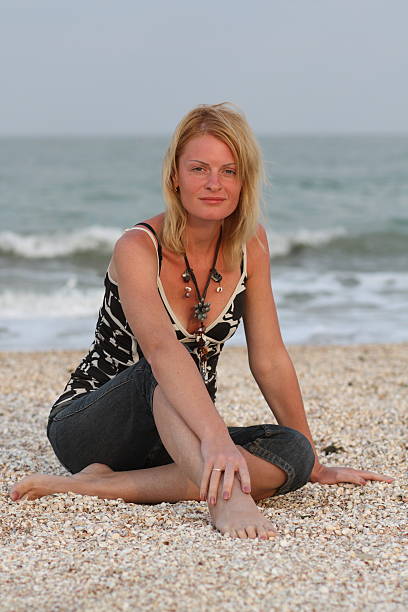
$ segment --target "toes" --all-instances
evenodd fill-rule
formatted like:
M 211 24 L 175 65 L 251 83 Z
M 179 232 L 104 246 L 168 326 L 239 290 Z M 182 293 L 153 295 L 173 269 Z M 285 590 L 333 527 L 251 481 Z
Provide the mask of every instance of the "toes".
M 10 497 L 13 501 L 17 501 L 20 497 L 20 494 L 18 490 L 14 487 L 10 490 Z
M 255 527 L 253 526 L 248 526 L 247 528 L 246 526 L 246 531 L 248 538 L 253 539 L 257 537 L 257 533 Z
M 267 535 L 268 539 L 274 539 L 277 535 L 277 531 L 274 529 L 269 529 L 271 528 L 267 529 Z
M 275 532 L 276 533 L 278 532 L 278 528 L 277 528 L 276 524 L 275 524 L 268 520 L 267 520 L 263 522 L 263 528 L 267 530 L 268 531 L 270 530 Z
M 225 529 L 221 529 L 220 531 L 223 537 L 228 538 L 236 538 L 238 537 L 237 534 L 235 530 L 231 528 L 223 528 Z
M 13 501 L 19 501 L 32 500 L 36 499 L 41 496 L 38 492 L 38 485 L 37 487 L 38 478 L 35 476 L 29 476 L 24 478 L 13 486 L 10 491 L 10 496 Z
M 245 529 L 243 528 L 239 529 L 237 529 L 237 533 L 239 538 L 242 539 L 247 539 L 248 537 Z
M 258 526 L 257 530 L 258 538 L 264 540 L 265 540 L 268 538 L 267 531 L 263 526 Z
M 32 499 L 36 499 L 31 497 L 30 497 L 29 493 L 26 493 L 19 496 L 19 497 L 12 501 L 22 502 L 25 501 L 29 501 Z
M 27 487 L 22 486 L 22 483 L 18 483 L 17 485 L 14 485 L 10 491 L 10 496 L 13 501 L 17 501 L 28 498 L 27 497 Z

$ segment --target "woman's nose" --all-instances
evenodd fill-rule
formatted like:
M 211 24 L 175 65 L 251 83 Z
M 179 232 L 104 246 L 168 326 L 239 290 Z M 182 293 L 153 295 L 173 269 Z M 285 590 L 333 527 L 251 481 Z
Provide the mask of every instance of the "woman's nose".
M 220 178 L 217 172 L 210 172 L 208 176 L 207 184 L 207 188 L 208 188 L 212 190 L 218 190 L 221 186 L 220 182 Z

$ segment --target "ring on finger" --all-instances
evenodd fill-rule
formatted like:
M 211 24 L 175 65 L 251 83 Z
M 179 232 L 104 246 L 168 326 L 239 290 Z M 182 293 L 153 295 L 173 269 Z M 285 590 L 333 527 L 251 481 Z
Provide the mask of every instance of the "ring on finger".
M 217 468 L 213 468 L 212 471 L 221 471 L 219 472 L 225 471 L 223 469 Z

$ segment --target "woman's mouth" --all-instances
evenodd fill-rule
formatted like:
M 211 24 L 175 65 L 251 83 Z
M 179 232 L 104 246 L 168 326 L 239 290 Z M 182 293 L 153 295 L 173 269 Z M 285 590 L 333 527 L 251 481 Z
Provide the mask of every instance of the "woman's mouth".
M 209 197 L 204 197 L 206 198 L 198 198 L 201 200 L 210 203 L 216 203 L 220 202 L 225 201 L 226 198 L 222 198 L 214 197 L 213 198 Z

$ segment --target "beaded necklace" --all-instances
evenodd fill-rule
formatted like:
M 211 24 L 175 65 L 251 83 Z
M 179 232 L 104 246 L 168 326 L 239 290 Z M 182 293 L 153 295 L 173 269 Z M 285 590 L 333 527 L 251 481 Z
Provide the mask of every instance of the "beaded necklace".
M 222 279 L 222 275 L 216 270 L 216 264 L 222 237 L 222 229 L 221 227 L 217 242 L 213 261 L 202 295 L 200 292 L 194 272 L 190 265 L 186 254 L 184 254 L 184 258 L 186 266 L 186 270 L 182 275 L 184 282 L 189 282 L 191 278 L 194 285 L 198 303 L 194 305 L 194 317 L 200 321 L 200 327 L 194 332 L 198 347 L 199 367 L 201 375 L 206 383 L 208 380 L 208 371 L 207 367 L 208 351 L 204 337 L 205 329 L 204 321 L 207 317 L 208 312 L 210 311 L 211 303 L 205 301 L 208 288 L 211 280 L 219 284 Z M 191 297 L 192 288 L 186 285 L 185 290 L 185 298 Z M 221 292 L 223 287 L 217 286 L 217 292 Z

